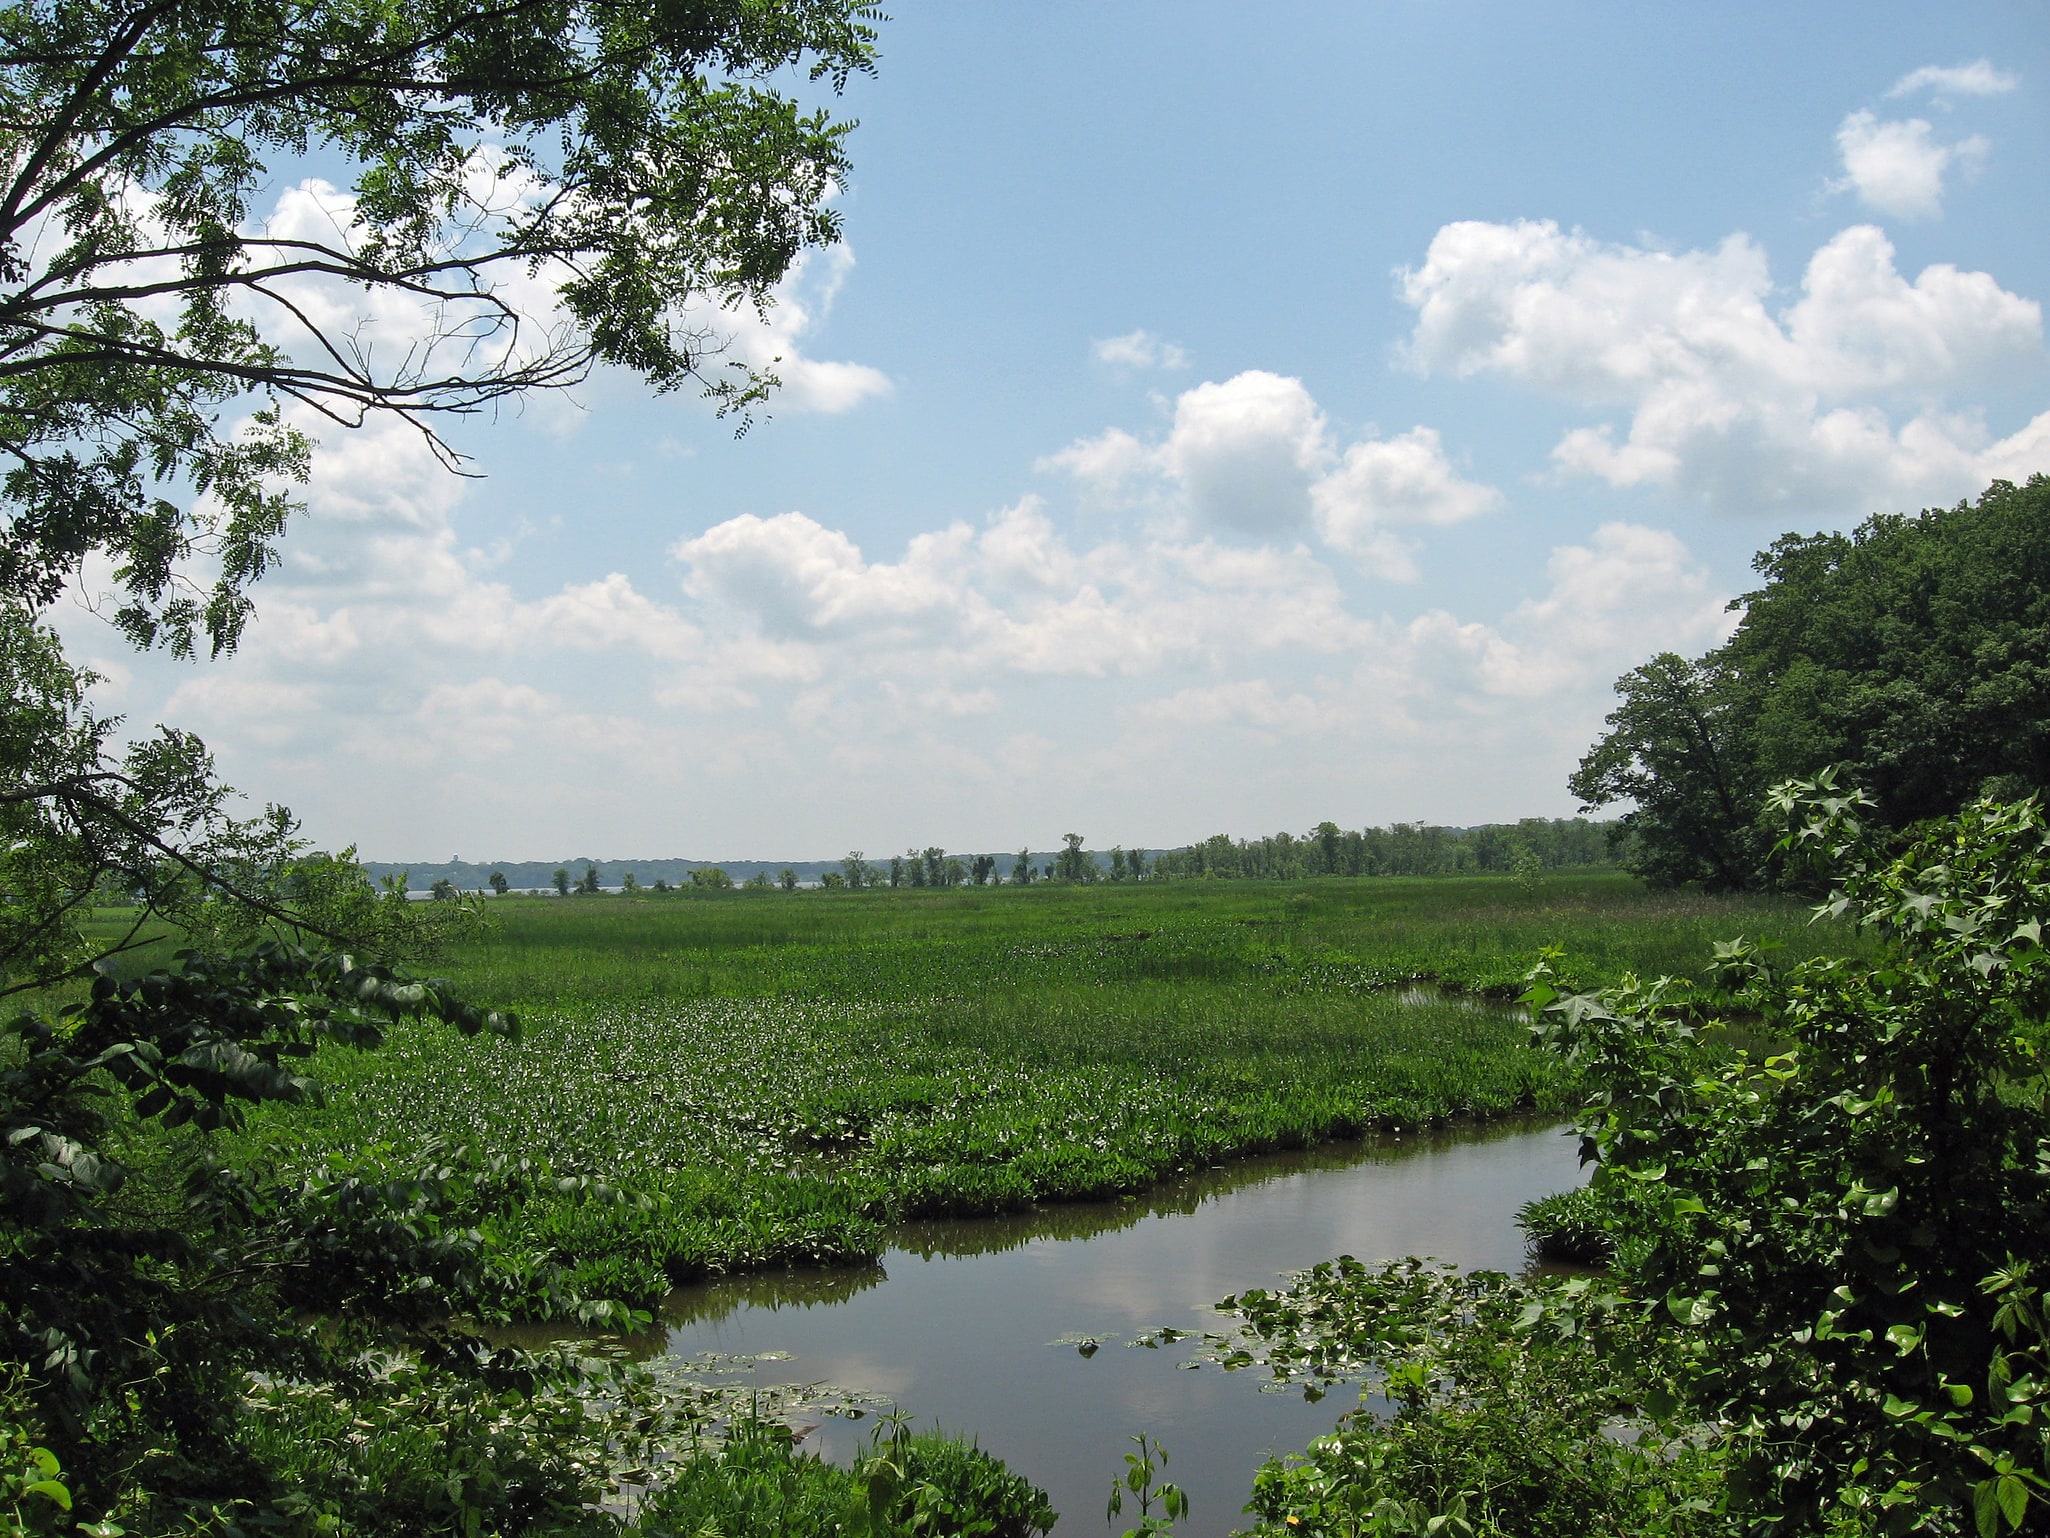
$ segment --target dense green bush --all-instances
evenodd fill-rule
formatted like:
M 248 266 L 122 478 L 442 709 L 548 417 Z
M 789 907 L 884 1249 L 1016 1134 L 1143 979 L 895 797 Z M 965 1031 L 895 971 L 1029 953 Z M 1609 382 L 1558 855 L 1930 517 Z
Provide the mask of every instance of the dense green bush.
M 1719 992 L 1756 1017 L 1764 1054 L 1703 1046 L 1701 990 L 1667 979 L 1569 995 L 1540 964 L 1527 997 L 1542 1038 L 1573 1061 L 1591 1094 L 1582 1129 L 1597 1170 L 1588 1196 L 1548 1204 L 1549 1229 L 1614 1236 L 1614 1284 L 1445 1276 L 1348 1264 L 1307 1273 L 1286 1293 L 1238 1298 L 1244 1337 L 1216 1342 L 1227 1366 L 1264 1362 L 1288 1375 L 1365 1376 L 1387 1398 L 1300 1462 L 1264 1472 L 1254 1509 L 1293 1531 L 1327 1533 L 1747 1532 L 1996 1534 L 2050 1529 L 2050 1350 L 2041 1280 L 2050 1264 L 2050 1114 L 2042 1059 L 2050 977 L 2041 935 L 2050 914 L 2050 833 L 2038 804 L 1982 801 L 1891 848 L 1863 821 L 1867 801 L 1824 778 L 1779 787 L 1774 804 L 1792 826 L 1781 856 L 1817 862 L 1836 884 L 1824 912 L 1853 919 L 1882 942 L 1875 961 L 1814 958 L 1783 967 L 1742 939 L 1718 947 Z
M 2044 1353 L 2038 1285 L 2050 1253 L 2050 1117 L 2040 1052 L 2050 988 L 2041 928 L 2050 915 L 2050 833 L 2037 803 L 1978 802 L 1890 853 L 1863 820 L 1867 800 L 1824 781 L 1780 787 L 1774 802 L 1796 825 L 1782 852 L 1821 863 L 1837 884 L 1825 910 L 1854 917 L 1886 942 L 1877 966 L 1814 958 L 1782 969 L 1741 939 L 1718 948 L 1721 975 L 1786 1048 L 1763 1058 L 1702 1059 L 1682 991 L 1661 983 L 1561 999 L 1540 975 L 1532 992 L 1552 1042 L 1579 1064 L 1594 1092 L 1584 1131 L 1600 1166 L 1595 1187 L 1658 1196 L 1625 1214 L 1630 1278 L 1688 1350 L 1671 1388 L 1728 1441 L 1733 1506 L 1798 1527 L 1823 1525 L 1837 1509 L 1865 1511 L 1889 1527 L 2023 1527 L 2050 1486 L 2050 1456 L 2039 1421 Z
M 1047 1533 L 1056 1521 L 1043 1493 L 974 1446 L 936 1434 L 913 1435 L 901 1422 L 882 1427 L 852 1469 L 837 1467 L 797 1448 L 786 1427 L 774 1422 L 742 1421 L 721 1447 L 701 1449 L 664 1474 L 663 1487 L 641 1512 L 636 1530 L 647 1538 L 697 1538 L 709 1532 L 729 1538 L 1028 1538 Z

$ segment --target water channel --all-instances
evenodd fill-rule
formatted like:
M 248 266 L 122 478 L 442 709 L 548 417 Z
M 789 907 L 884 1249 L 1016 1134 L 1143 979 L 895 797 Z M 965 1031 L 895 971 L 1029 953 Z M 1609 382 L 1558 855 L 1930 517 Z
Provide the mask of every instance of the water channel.
M 1523 1202 L 1580 1183 L 1576 1141 L 1555 1126 L 1520 1122 L 1266 1156 L 1183 1179 L 1126 1202 L 1056 1207 L 1011 1217 L 907 1226 L 878 1265 L 850 1271 L 745 1276 L 674 1293 L 664 1309 L 667 1354 L 774 1355 L 752 1369 L 761 1383 L 824 1383 L 889 1399 L 924 1424 L 967 1433 L 1050 1493 L 1063 1538 L 1105 1533 L 1104 1501 L 1134 1432 L 1158 1438 L 1173 1458 L 1167 1474 L 1191 1495 L 1193 1512 L 1177 1530 L 1188 1538 L 1212 1538 L 1246 1524 L 1240 1510 L 1265 1456 L 1302 1448 L 1357 1402 L 1343 1387 L 1314 1404 L 1295 1391 L 1265 1393 L 1255 1371 L 1186 1370 L 1187 1349 L 1133 1349 L 1122 1342 L 1153 1327 L 1218 1328 L 1217 1299 L 1344 1253 L 1371 1260 L 1414 1254 L 1514 1272 L 1525 1265 L 1525 1243 L 1513 1217 Z M 867 1424 L 822 1416 L 804 1445 L 844 1461 L 866 1440 Z M 1077 1348 L 1083 1336 L 1104 1342 L 1090 1355 Z

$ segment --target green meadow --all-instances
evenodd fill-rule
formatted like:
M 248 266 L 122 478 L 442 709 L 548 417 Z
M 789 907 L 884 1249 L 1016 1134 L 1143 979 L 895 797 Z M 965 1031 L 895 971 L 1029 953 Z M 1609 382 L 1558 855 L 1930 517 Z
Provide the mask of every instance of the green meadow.
M 1651 893 L 1621 874 L 1503 877 L 1167 883 L 859 892 L 729 892 L 500 899 L 488 925 L 437 966 L 476 1000 L 518 1010 L 525 1030 L 516 1043 L 402 1024 L 382 1053 L 326 1052 L 317 1065 L 328 1103 L 255 1118 L 242 1135 L 286 1167 L 334 1166 L 375 1173 L 413 1168 L 433 1140 L 547 1165 L 549 1196 L 499 1221 L 497 1245 L 568 1265 L 583 1288 L 646 1303 L 674 1284 L 710 1273 L 856 1261 L 878 1254 L 891 1223 L 1117 1196 L 1236 1156 L 1466 1118 L 1568 1109 L 1573 1087 L 1505 1005 L 1540 946 L 1559 947 L 1568 973 L 1589 986 L 1633 972 L 1699 974 L 1714 941 L 1740 934 L 1807 954 L 1857 943 L 1788 900 Z

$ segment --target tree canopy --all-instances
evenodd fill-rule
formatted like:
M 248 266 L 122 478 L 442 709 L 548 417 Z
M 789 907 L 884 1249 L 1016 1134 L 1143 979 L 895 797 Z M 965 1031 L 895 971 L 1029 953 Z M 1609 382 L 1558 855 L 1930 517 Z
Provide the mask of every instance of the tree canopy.
M 694 381 L 743 410 L 774 382 L 744 369 L 716 368 L 719 310 L 763 302 L 800 254 L 838 234 L 829 197 L 845 172 L 844 123 L 773 86 L 792 67 L 836 84 L 872 63 L 872 35 L 860 0 L 492 0 L 359 0 L 343 5 L 58 1 L 0 9 L 0 449 L 8 462 L 0 484 L 0 591 L 46 605 L 96 552 L 111 559 L 120 588 L 119 624 L 137 643 L 232 648 L 248 613 L 247 587 L 270 563 L 309 458 L 308 426 L 395 412 L 422 429 L 453 464 L 432 423 L 537 387 L 571 385 L 599 363 L 630 367 L 664 390 Z M 282 172 L 302 177 L 295 217 L 258 206 Z
M 1873 797 L 1875 822 L 1896 829 L 1955 812 L 1982 791 L 2013 797 L 2050 788 L 2050 480 L 2038 475 L 2021 486 L 1996 481 L 1977 501 L 1915 515 L 1876 515 L 1851 532 L 1783 536 L 1755 559 L 1765 584 L 1732 604 L 1744 615 L 1728 642 L 1696 660 L 1664 654 L 1618 680 L 1621 703 L 1568 784 L 1589 808 L 1632 800 L 1621 822 L 1633 841 L 1633 868 L 1656 881 L 1733 889 L 1767 880 L 1766 790 L 1774 783 L 1836 765 Z

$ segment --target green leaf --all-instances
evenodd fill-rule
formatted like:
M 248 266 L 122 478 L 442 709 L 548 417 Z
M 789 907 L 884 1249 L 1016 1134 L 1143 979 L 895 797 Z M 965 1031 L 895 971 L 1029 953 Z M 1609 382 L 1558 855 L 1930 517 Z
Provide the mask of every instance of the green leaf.
M 1972 1492 L 1972 1505 L 1975 1528 L 1979 1538 L 1998 1538 L 2001 1513 L 1997 1486 L 1999 1480 L 1990 1478 L 1975 1485 Z
M 2021 1479 L 2011 1475 L 2002 1475 L 1997 1482 L 1999 1508 L 2011 1527 L 2018 1530 L 2021 1526 L 2030 1500 L 2030 1493 Z

